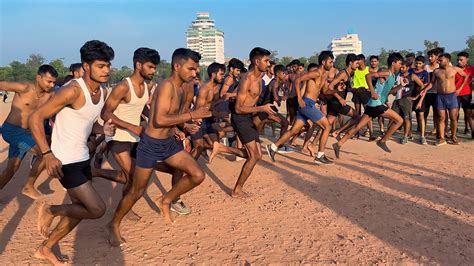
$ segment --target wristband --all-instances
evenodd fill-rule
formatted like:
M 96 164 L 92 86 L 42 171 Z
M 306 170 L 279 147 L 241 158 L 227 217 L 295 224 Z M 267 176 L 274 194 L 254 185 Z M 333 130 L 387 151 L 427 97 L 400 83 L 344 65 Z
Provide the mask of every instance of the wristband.
M 194 120 L 192 116 L 191 111 L 189 111 L 190 117 L 192 122 L 194 122 Z
M 44 156 L 50 153 L 52 153 L 52 151 L 50 150 L 47 151 L 42 153 L 42 156 Z

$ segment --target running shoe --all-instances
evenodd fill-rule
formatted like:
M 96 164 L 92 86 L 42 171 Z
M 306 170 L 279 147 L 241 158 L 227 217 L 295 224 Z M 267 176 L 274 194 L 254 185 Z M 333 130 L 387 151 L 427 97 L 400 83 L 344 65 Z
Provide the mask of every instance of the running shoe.
M 275 162 L 275 159 L 276 151 L 272 149 L 272 144 L 268 144 L 267 146 L 266 144 L 266 149 L 267 153 L 273 162 Z
M 191 209 L 185 205 L 183 201 L 180 199 L 179 199 L 176 201 L 171 203 L 170 206 L 171 211 L 172 211 L 180 215 L 187 215 L 191 213 Z
M 325 164 L 327 165 L 334 164 L 334 162 L 330 160 L 324 155 L 323 155 L 319 157 L 314 157 L 316 158 L 314 160 L 316 164 L 320 165 Z

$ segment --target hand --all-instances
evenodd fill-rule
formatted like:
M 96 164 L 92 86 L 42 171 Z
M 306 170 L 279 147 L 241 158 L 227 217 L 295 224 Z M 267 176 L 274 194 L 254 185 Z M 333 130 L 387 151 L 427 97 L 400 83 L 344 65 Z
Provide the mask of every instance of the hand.
M 306 107 L 306 103 L 300 98 L 298 98 L 298 104 L 300 108 L 305 108 Z
M 185 139 L 186 137 L 185 133 L 177 129 L 175 129 L 175 137 L 177 140 L 181 140 L 181 141 Z
M 109 119 L 108 121 L 104 123 L 103 130 L 105 135 L 111 137 L 115 135 L 115 131 L 116 129 L 115 125 L 112 124 L 112 119 Z
M 272 104 L 267 104 L 262 106 L 260 107 L 262 107 L 262 111 L 268 113 L 266 114 L 273 115 L 277 113 L 272 109 L 272 107 L 275 108 Z
M 197 133 L 200 129 L 200 126 L 194 123 L 190 124 L 186 123 L 184 124 L 184 128 L 188 133 L 193 134 Z
M 191 113 L 192 119 L 200 119 L 210 117 L 212 116 L 212 113 L 209 111 L 209 107 L 205 107 L 203 106 L 198 108 L 192 112 Z
M 371 92 L 371 98 L 375 100 L 379 99 L 379 97 L 377 93 L 373 92 Z
M 416 106 L 417 111 L 418 110 L 421 109 L 422 105 L 422 104 L 421 100 Z
M 55 178 L 61 179 L 63 176 L 62 168 L 62 164 L 61 161 L 56 158 L 53 153 L 50 153 L 45 155 L 44 154 L 43 158 L 48 175 L 49 175 Z
M 131 130 L 130 131 L 137 136 L 140 136 L 143 130 L 143 127 L 141 126 L 133 126 Z
M 342 106 L 346 106 L 347 104 L 345 99 L 341 98 L 340 97 L 339 102 L 340 102 Z

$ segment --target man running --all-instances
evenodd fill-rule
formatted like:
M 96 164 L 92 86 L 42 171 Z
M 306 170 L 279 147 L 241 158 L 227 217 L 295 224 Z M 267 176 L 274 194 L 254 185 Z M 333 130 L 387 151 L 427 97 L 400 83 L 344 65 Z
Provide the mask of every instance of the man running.
M 113 49 L 101 41 L 93 40 L 85 43 L 80 49 L 81 59 L 85 72 L 84 77 L 70 82 L 35 112 L 29 119 L 29 125 L 43 157 L 48 174 L 59 179 L 60 182 L 67 191 L 72 203 L 60 205 L 41 205 L 39 209 L 38 226 L 40 233 L 46 240 L 35 253 L 35 257 L 47 260 L 55 265 L 60 263 L 51 249 L 55 245 L 78 225 L 82 219 L 96 219 L 102 217 L 106 209 L 105 204 L 91 182 L 92 177 L 87 139 L 91 133 L 114 135 L 114 127 L 108 120 L 102 128 L 97 122 L 106 97 L 106 90 L 101 88 L 100 84 L 108 82 L 111 62 L 114 56 Z M 43 120 L 56 115 L 52 136 L 51 149 L 45 137 Z M 50 234 L 49 232 L 53 219 L 59 216 L 60 221 Z
M 160 161 L 176 171 L 187 174 L 178 180 L 171 190 L 156 201 L 165 219 L 169 223 L 173 222 L 170 212 L 170 203 L 200 184 L 205 179 L 205 174 L 191 155 L 183 150 L 183 146 L 175 137 L 175 127 L 184 123 L 189 120 L 196 121 L 211 116 L 211 112 L 204 106 L 193 111 L 183 112 L 185 100 L 185 94 L 182 87 L 183 83 L 193 81 L 197 74 L 199 66 L 200 54 L 189 49 L 179 48 L 174 51 L 171 64 L 172 68 L 171 76 L 160 83 L 159 87 L 155 90 L 152 99 L 148 124 L 142 134 L 137 149 L 136 167 L 133 176 L 133 181 L 130 188 L 125 194 L 118 205 L 114 216 L 109 225 L 110 234 L 109 241 L 112 246 L 116 246 L 125 241 L 120 234 L 120 224 L 123 218 L 132 208 L 136 201 L 142 197 L 152 173 Z
M 276 114 L 276 109 L 271 103 L 260 106 L 255 106 L 258 100 L 262 90 L 262 74 L 267 70 L 270 65 L 270 52 L 264 48 L 256 47 L 250 53 L 249 58 L 252 65 L 251 69 L 240 82 L 236 100 L 235 108 L 232 112 L 231 118 L 233 126 L 236 130 L 238 136 L 245 148 L 240 149 L 232 147 L 227 147 L 217 142 L 214 143 L 213 151 L 210 156 L 210 163 L 218 153 L 229 153 L 246 159 L 241 171 L 238 179 L 233 189 L 231 196 L 235 198 L 240 198 L 248 196 L 243 190 L 243 186 L 261 157 L 261 149 L 260 145 L 259 134 L 252 119 L 253 114 L 259 112 L 265 112 L 272 116 Z
M 290 64 L 291 73 L 288 74 L 288 88 L 286 104 L 287 105 L 287 109 L 289 124 L 293 124 L 298 108 L 298 101 L 295 88 L 294 83 L 297 77 L 301 74 L 298 70 L 300 64 L 301 64 L 299 60 L 295 59 Z
M 436 105 L 436 109 L 438 116 L 438 131 L 439 139 L 435 145 L 438 146 L 446 144 L 445 135 L 446 119 L 446 110 L 448 110 L 449 116 L 451 123 L 451 135 L 450 144 L 458 145 L 459 143 L 457 139 L 457 128 L 458 104 L 457 95 L 468 82 L 468 76 L 461 68 L 450 65 L 451 57 L 449 53 L 444 53 L 439 56 L 439 69 L 434 70 L 432 78 L 429 82 L 433 85 L 433 89 L 437 91 Z M 463 79 L 460 87 L 456 89 L 455 78 L 456 74 L 459 74 Z
M 359 63 L 359 67 L 354 71 L 353 84 L 353 88 L 352 92 L 353 92 L 352 102 L 354 103 L 356 112 L 360 115 L 362 115 L 362 106 L 365 110 L 367 104 L 371 97 L 368 85 L 366 81 L 365 76 L 370 72 L 368 67 L 365 63 L 366 57 L 362 54 L 358 54 Z M 369 137 L 370 140 L 375 140 L 373 134 L 372 121 L 370 120 L 368 124 L 368 131 L 364 133 L 364 136 Z
M 0 82 L 0 89 L 15 93 L 12 103 L 11 109 L 2 127 L 2 138 L 9 144 L 8 161 L 6 169 L 1 172 L 0 179 L 0 189 L 3 189 L 15 174 L 19 168 L 22 161 L 30 149 L 35 155 L 39 155 L 39 150 L 29 128 L 28 121 L 29 116 L 50 99 L 58 75 L 57 71 L 50 65 L 41 65 L 38 70 L 35 78 L 35 82 Z M 36 160 L 33 164 L 28 178 L 21 192 L 34 200 L 43 195 L 34 188 L 34 183 L 45 166 L 40 160 Z
M 370 73 L 366 75 L 366 80 L 371 92 L 371 98 L 368 103 L 364 114 L 358 124 L 353 128 L 340 140 L 332 145 L 338 159 L 340 156 L 340 151 L 343 144 L 353 136 L 368 123 L 368 121 L 379 116 L 382 116 L 389 119 L 393 122 L 388 128 L 386 133 L 381 139 L 377 141 L 377 145 L 385 151 L 387 152 L 391 152 L 386 143 L 392 135 L 403 123 L 403 119 L 395 112 L 387 107 L 385 104 L 387 98 L 390 93 L 394 93 L 403 86 L 407 85 L 406 79 L 402 79 L 402 83 L 399 85 L 394 87 L 397 78 L 397 74 L 400 70 L 403 58 L 400 53 L 391 53 L 387 60 L 387 65 L 390 66 L 389 70 L 382 70 L 376 73 Z M 375 88 L 372 84 L 372 78 L 378 78 Z M 380 81 L 384 80 L 383 83 Z

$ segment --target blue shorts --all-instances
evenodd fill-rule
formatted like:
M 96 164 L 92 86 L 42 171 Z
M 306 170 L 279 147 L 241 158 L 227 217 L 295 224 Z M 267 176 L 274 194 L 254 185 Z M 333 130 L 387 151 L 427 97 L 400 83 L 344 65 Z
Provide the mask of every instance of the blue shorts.
M 153 138 L 143 133 L 137 148 L 136 165 L 142 168 L 155 168 L 157 163 L 164 161 L 169 158 L 181 151 L 183 151 L 183 147 L 181 143 L 177 141 L 174 137 L 170 137 L 166 139 L 159 139 Z
M 204 135 L 206 135 L 216 133 L 216 132 L 212 126 L 212 125 L 214 122 L 214 118 L 210 117 L 212 118 L 207 118 L 203 119 L 200 126 L 200 130 L 194 134 L 191 134 L 191 140 L 195 140 L 202 139 Z
M 5 141 L 10 144 L 9 149 L 8 158 L 18 157 L 22 160 L 26 155 L 26 153 L 36 145 L 36 143 L 31 134 L 31 132 L 29 129 L 25 129 L 9 123 L 4 123 L 2 129 L 2 136 Z
M 459 107 L 458 101 L 457 97 L 455 93 L 445 94 L 440 94 L 438 93 L 436 97 L 436 99 L 435 106 L 437 110 L 456 109 Z
M 322 112 L 315 106 L 316 102 L 313 100 L 309 98 L 303 97 L 303 101 L 305 102 L 306 106 L 303 108 L 299 108 L 296 115 L 296 119 L 303 120 L 305 123 L 307 120 L 311 120 L 314 124 L 315 123 L 320 120 L 324 116 Z

